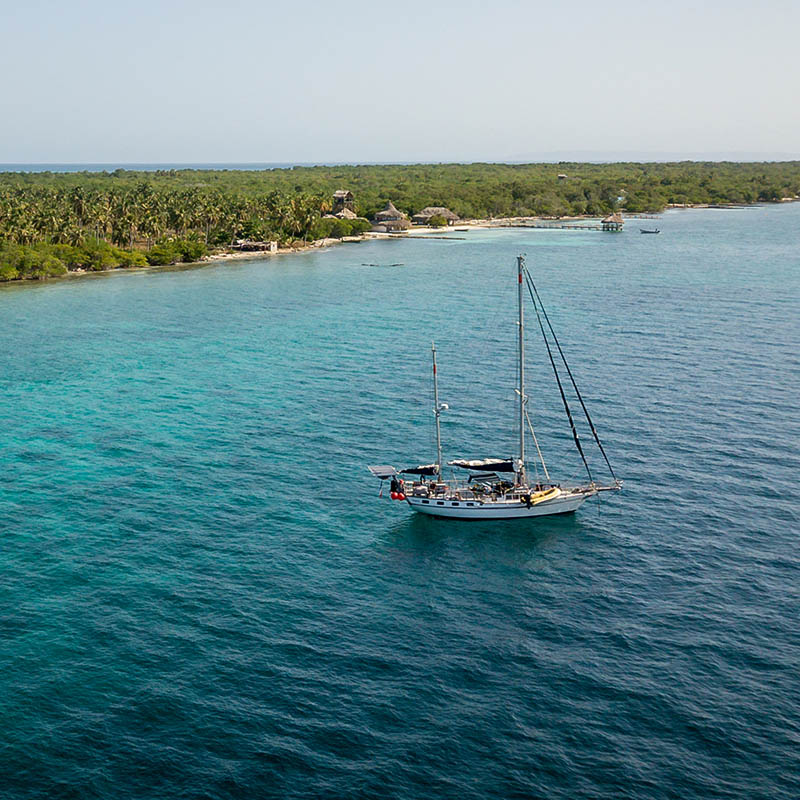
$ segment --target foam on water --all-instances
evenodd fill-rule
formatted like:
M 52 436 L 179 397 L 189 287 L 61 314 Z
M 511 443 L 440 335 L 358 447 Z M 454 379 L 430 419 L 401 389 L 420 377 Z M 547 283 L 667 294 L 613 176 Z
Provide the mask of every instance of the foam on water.
M 468 233 L 463 241 L 415 240 L 340 246 L 327 252 L 173 272 L 121 274 L 0 290 L 0 519 L 3 575 L 0 614 L 0 698 L 3 710 L 0 787 L 5 798 L 100 797 L 701 797 L 796 798 L 800 756 L 798 492 L 798 205 L 732 212 L 676 212 L 663 216 L 660 235 L 540 231 Z M 380 501 L 365 464 L 432 460 L 429 341 L 438 346 L 447 457 L 510 454 L 514 443 L 515 254 L 524 251 L 626 491 L 561 519 L 470 525 L 413 517 L 403 504 Z M 581 474 L 543 352 L 531 336 L 531 411 L 552 470 L 564 479 Z M 401 270 L 377 270 L 362 263 L 405 263 Z

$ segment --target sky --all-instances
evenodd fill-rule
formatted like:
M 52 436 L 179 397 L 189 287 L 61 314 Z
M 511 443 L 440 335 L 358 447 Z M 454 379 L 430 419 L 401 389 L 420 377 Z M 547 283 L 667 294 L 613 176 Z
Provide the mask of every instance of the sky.
M 244 0 L 45 1 L 0 0 L 0 87 L 0 162 L 190 163 L 195 162 L 315 162 L 595 160 L 690 158 L 786 159 L 800 157 L 800 63 L 797 46 L 800 0 L 644 3 L 625 0 L 549 2 L 507 0 L 416 3 Z

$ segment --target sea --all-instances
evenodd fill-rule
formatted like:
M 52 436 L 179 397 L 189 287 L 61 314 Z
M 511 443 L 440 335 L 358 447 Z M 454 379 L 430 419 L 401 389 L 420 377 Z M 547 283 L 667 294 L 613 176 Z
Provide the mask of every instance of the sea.
M 795 800 L 800 796 L 800 566 L 798 491 L 800 471 L 800 203 L 735 210 L 682 210 L 627 224 L 622 233 L 558 230 L 447 231 L 434 237 L 344 244 L 324 250 L 194 267 L 111 273 L 0 288 L 0 794 L 4 800 L 247 798 L 732 798 Z M 574 515 L 519 521 L 465 523 L 416 516 L 367 471 L 370 463 L 406 467 L 435 461 L 430 343 L 437 345 L 444 459 L 512 456 L 516 445 L 516 256 L 523 254 L 623 490 L 590 500 Z M 527 332 L 529 412 L 550 475 L 564 484 L 585 479 L 535 316 L 528 310 Z M 579 433 L 596 481 L 610 477 L 572 398 Z

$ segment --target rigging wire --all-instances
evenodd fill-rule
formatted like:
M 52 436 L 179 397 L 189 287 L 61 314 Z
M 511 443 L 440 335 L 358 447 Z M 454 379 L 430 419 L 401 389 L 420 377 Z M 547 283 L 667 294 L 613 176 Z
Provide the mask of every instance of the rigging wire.
M 551 481 L 550 476 L 548 471 L 531 421 L 526 406 L 525 411 L 525 415 L 531 435 L 537 451 L 544 473 L 546 480 Z M 534 461 L 537 477 L 538 479 L 538 463 Z
M 582 408 L 595 440 L 603 456 L 611 474 L 615 481 L 619 481 L 611 465 L 592 420 L 567 361 L 537 290 L 528 270 L 525 267 L 526 278 L 529 288 L 530 293 L 532 288 L 532 300 L 535 294 L 555 343 Z
M 592 474 L 582 447 L 569 405 L 558 371 L 552 352 L 550 344 L 546 334 L 537 303 L 532 290 L 532 281 L 526 268 L 524 270 L 528 289 L 551 363 L 565 410 L 571 429 L 576 447 L 581 457 L 591 484 L 593 481 Z

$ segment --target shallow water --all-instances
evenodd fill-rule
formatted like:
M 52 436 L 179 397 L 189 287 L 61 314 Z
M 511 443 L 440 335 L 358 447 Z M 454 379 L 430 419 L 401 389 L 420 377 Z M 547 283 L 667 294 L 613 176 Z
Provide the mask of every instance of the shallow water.
M 0 564 L 1 793 L 4 798 L 451 797 L 796 798 L 800 761 L 800 557 L 798 553 L 800 204 L 735 211 L 675 211 L 660 219 L 661 236 L 640 236 L 635 220 L 623 234 L 541 231 L 467 233 L 456 239 L 363 243 L 315 253 L 174 272 L 123 274 L 0 289 Z M 446 458 L 511 454 L 514 444 L 515 255 L 527 258 L 625 491 L 584 505 L 577 515 L 521 523 L 467 524 L 413 517 L 404 504 L 380 500 L 368 464 L 434 461 L 429 357 L 432 338 L 438 349 Z M 582 476 L 544 354 L 530 327 L 531 412 L 552 473 L 565 480 Z

